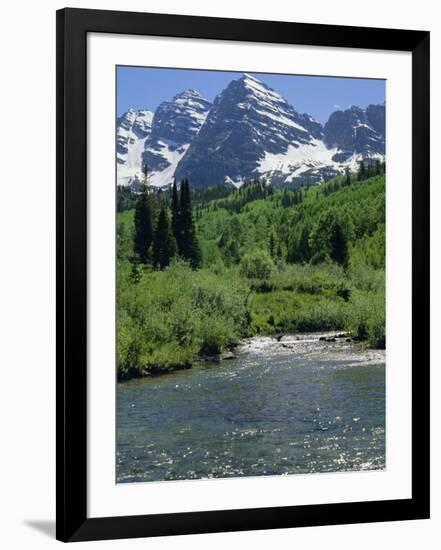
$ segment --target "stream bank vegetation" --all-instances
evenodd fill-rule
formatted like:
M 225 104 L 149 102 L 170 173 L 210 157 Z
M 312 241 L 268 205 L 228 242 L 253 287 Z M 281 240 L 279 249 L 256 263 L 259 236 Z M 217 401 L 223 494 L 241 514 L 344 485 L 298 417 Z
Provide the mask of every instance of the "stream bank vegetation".
M 144 185 L 138 193 L 118 188 L 117 197 L 117 356 L 118 379 L 124 379 L 189 367 L 201 356 L 216 355 L 235 345 L 240 338 L 257 335 L 274 335 L 325 330 L 343 330 L 364 345 L 375 348 L 385 348 L 385 166 L 381 163 L 367 166 L 362 164 L 357 174 L 347 173 L 324 184 L 291 189 L 275 189 L 258 180 L 248 182 L 238 189 L 217 186 L 202 190 L 191 188 L 187 179 L 167 192 L 150 189 L 146 170 Z

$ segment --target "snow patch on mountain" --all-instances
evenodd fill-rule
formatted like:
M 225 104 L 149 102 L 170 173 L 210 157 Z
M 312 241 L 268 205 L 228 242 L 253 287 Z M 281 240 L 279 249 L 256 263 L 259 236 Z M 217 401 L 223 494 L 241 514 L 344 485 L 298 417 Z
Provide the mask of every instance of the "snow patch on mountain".
M 340 164 L 333 161 L 332 158 L 337 152 L 337 148 L 328 149 L 322 141 L 314 139 L 309 143 L 298 145 L 289 145 L 286 151 L 277 154 L 265 152 L 263 158 L 259 160 L 257 170 L 259 174 L 266 174 L 277 173 L 286 175 L 285 182 L 291 182 L 294 178 L 299 176 L 306 171 L 321 168 L 325 166 L 331 167 L 337 170 L 340 169 Z
M 130 109 L 117 120 L 116 147 L 117 145 L 117 179 L 119 185 L 127 185 L 132 183 L 142 177 L 141 166 L 142 168 L 142 155 L 144 151 L 146 142 L 151 132 L 152 125 L 153 113 L 145 109 L 139 110 Z
M 157 143 L 159 148 L 158 153 L 166 163 L 166 167 L 160 170 L 150 172 L 149 181 L 152 186 L 160 188 L 165 187 L 173 183 L 175 170 L 178 163 L 184 155 L 190 144 L 185 144 L 178 147 L 175 145 L 161 140 Z

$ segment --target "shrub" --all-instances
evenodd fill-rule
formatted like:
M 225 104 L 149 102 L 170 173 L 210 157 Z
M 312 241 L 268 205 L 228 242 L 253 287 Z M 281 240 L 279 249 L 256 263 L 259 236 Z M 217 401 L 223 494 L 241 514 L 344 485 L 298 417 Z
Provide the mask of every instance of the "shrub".
M 240 263 L 240 270 L 241 274 L 249 279 L 255 279 L 262 280 L 267 279 L 271 276 L 275 269 L 274 263 L 268 252 L 261 250 L 256 250 L 244 256 Z
M 185 367 L 191 364 L 200 353 L 207 354 L 218 353 L 247 332 L 249 323 L 249 310 L 248 302 L 249 288 L 235 273 L 230 271 L 224 275 L 216 275 L 210 270 L 193 271 L 188 265 L 180 261 L 174 261 L 170 267 L 161 272 L 144 271 L 140 280 L 136 285 L 131 284 L 125 273 L 128 269 L 122 270 L 118 283 L 118 338 L 117 353 L 118 373 L 121 378 Z
M 344 328 L 347 321 L 348 304 L 342 299 L 337 297 L 329 298 L 325 296 L 294 293 L 290 291 L 276 291 L 269 294 L 254 294 L 252 302 L 252 327 L 255 332 L 265 334 L 303 332 L 326 330 L 338 330 Z
M 371 347 L 378 348 L 385 348 L 386 341 L 385 326 L 385 299 L 384 292 L 376 292 L 354 291 L 350 301 L 351 305 L 346 327 L 356 338 L 363 341 L 366 340 Z

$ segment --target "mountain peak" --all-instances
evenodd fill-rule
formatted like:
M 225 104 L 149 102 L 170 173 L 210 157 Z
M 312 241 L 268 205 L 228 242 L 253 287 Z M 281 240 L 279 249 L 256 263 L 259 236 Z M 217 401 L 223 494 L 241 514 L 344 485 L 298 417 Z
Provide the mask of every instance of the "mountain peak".
M 197 100 L 208 101 L 195 89 L 191 88 L 182 91 L 175 95 L 172 100 L 174 102 L 181 99 L 186 100 L 190 100 L 192 99 Z
M 275 108 L 283 107 L 284 109 L 289 103 L 276 91 L 263 81 L 256 78 L 248 73 L 244 73 L 241 78 L 232 82 L 236 82 L 244 88 L 248 96 L 255 98 L 257 102 L 268 102 L 273 104 Z
M 243 80 L 250 80 L 255 82 L 262 83 L 262 82 L 253 76 L 248 73 L 243 73 L 242 77 L 240 78 Z

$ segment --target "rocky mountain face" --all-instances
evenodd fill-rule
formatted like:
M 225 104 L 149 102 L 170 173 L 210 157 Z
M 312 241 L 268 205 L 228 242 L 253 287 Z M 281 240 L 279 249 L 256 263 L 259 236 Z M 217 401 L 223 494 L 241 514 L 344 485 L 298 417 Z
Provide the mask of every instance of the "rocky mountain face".
M 194 90 L 188 90 L 161 104 L 154 114 L 150 129 L 145 125 L 142 144 L 131 136 L 140 134 L 137 111 L 129 111 L 118 120 L 117 142 L 118 183 L 125 185 L 139 183 L 142 165 L 147 165 L 151 174 L 150 181 L 153 186 L 163 187 L 187 177 L 194 187 L 206 187 L 225 182 L 237 186 L 250 179 L 260 177 L 275 186 L 297 186 L 306 182 L 319 183 L 344 172 L 346 166 L 355 171 L 361 159 L 385 158 L 385 105 L 371 105 L 364 110 L 357 107 L 333 113 L 324 126 L 307 114 L 300 114 L 276 91 L 250 75 L 244 74 L 240 79 L 234 80 L 216 98 L 212 105 Z M 127 165 L 137 157 L 138 170 L 127 179 Z
M 355 153 L 366 157 L 379 155 L 381 156 L 385 155 L 385 105 L 369 105 L 366 110 L 353 106 L 349 109 L 345 111 L 338 111 L 333 113 L 324 127 L 324 132 L 325 142 L 329 148 L 335 147 L 339 149 L 338 158 L 343 161 L 348 159 Z

